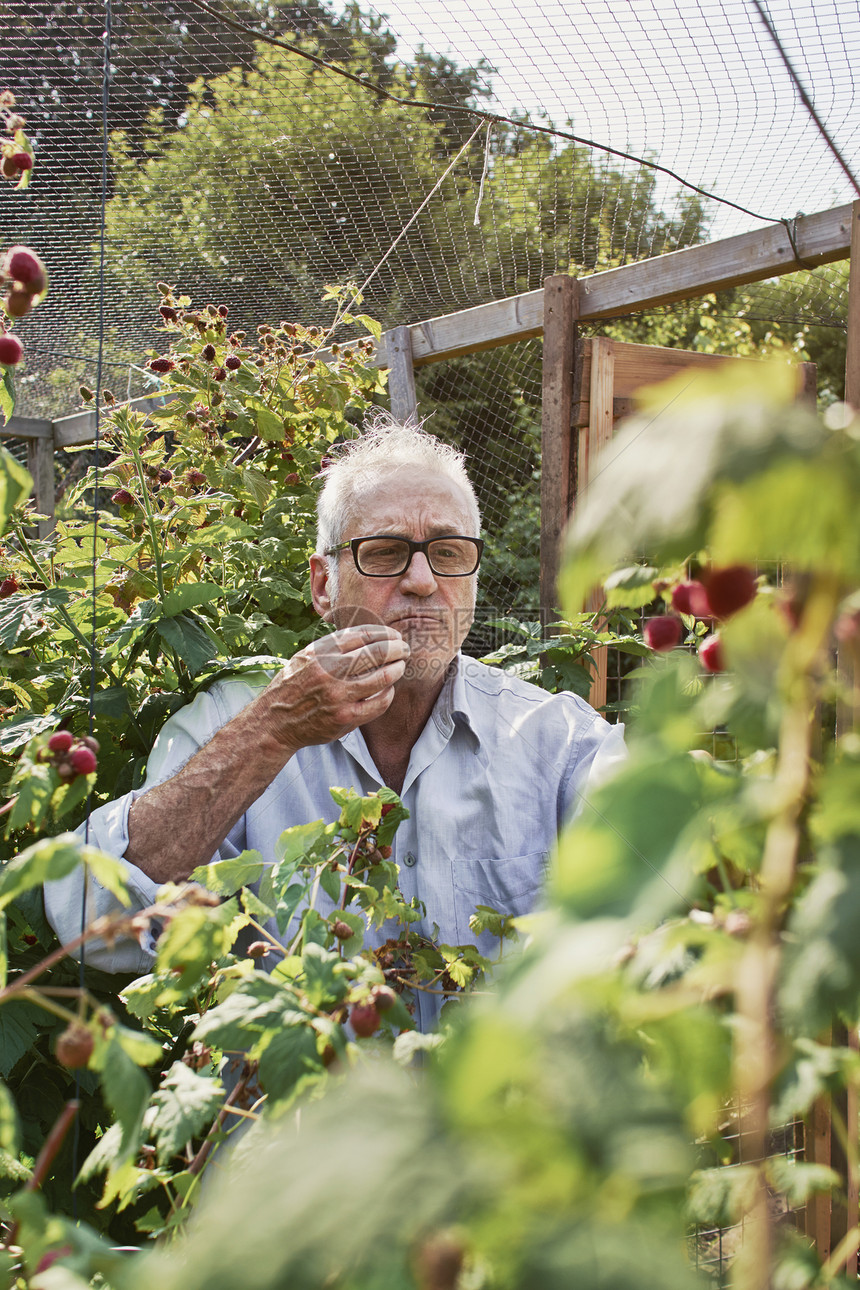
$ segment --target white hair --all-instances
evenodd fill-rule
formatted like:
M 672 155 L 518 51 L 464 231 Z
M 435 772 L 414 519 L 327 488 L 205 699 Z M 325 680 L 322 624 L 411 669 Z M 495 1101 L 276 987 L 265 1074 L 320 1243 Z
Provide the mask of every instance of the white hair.
M 478 536 L 480 531 L 480 512 L 475 492 L 466 470 L 464 454 L 423 429 L 420 424 L 396 422 L 386 414 L 378 414 L 367 426 L 361 436 L 342 445 L 332 463 L 324 473 L 324 483 L 317 502 L 318 521 L 316 551 L 321 555 L 342 541 L 344 532 L 353 519 L 360 514 L 364 497 L 392 473 L 405 469 L 442 476 L 458 485 L 464 496 L 474 531 L 470 536 Z M 334 564 L 330 559 L 330 571 L 334 573 Z

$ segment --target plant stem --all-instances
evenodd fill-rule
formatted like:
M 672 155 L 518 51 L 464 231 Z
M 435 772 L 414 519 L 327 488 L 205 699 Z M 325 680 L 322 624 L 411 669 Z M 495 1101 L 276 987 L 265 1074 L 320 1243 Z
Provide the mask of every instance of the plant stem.
M 71 1100 L 64 1107 L 44 1143 L 35 1163 L 33 1173 L 24 1186 L 25 1191 L 36 1191 L 45 1180 L 52 1164 L 61 1147 L 71 1125 L 79 1109 L 79 1101 Z M 12 1224 L 4 1243 L 8 1247 L 15 1244 L 19 1228 L 19 1224 L 17 1220 Z

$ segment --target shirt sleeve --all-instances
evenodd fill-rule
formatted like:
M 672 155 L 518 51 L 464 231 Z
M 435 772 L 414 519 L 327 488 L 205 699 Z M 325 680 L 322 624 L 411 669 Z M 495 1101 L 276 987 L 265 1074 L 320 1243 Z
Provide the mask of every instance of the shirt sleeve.
M 629 754 L 624 738 L 624 723 L 610 724 L 597 715 L 590 729 L 582 740 L 566 783 L 563 787 L 563 801 L 562 822 L 566 823 L 581 813 L 591 793 L 614 775 L 619 767 L 628 759 Z
M 128 846 L 128 813 L 133 802 L 156 785 L 172 777 L 237 712 L 254 696 L 253 688 L 239 684 L 225 695 L 226 687 L 215 685 L 167 720 L 157 738 L 148 760 L 146 777 L 142 787 L 93 811 L 89 821 L 78 828 L 77 834 L 93 846 L 122 859 Z M 84 910 L 84 870 L 81 866 L 61 880 L 44 884 L 45 912 L 62 944 L 79 936 L 82 926 L 98 918 L 120 912 L 133 913 L 153 904 L 159 885 L 138 867 L 126 861 L 128 885 L 132 903 L 128 909 L 91 876 L 86 886 L 86 906 Z M 140 974 L 151 970 L 156 939 L 151 932 L 139 942 L 128 937 L 117 940 L 111 947 L 96 939 L 87 943 L 85 951 L 86 962 L 105 971 Z M 213 859 L 237 856 L 243 847 L 244 820 L 240 820 Z

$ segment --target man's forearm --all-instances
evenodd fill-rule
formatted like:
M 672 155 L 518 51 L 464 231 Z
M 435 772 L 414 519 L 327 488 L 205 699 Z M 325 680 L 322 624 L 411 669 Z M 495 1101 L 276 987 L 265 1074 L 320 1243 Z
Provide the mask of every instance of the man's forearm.
M 129 840 L 125 858 L 158 883 L 185 880 L 198 865 L 207 864 L 238 820 L 274 779 L 294 752 L 262 727 L 257 700 L 225 726 L 170 779 L 148 791 L 131 805 L 128 818 Z

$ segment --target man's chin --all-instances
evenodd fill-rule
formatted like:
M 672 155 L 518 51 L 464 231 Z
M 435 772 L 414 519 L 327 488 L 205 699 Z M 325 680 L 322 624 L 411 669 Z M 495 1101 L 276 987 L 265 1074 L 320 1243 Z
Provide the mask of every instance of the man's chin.
M 432 685 L 444 682 L 454 655 L 453 653 L 441 654 L 437 651 L 424 651 L 411 640 L 412 652 L 400 681 L 398 684 L 415 685 Z

